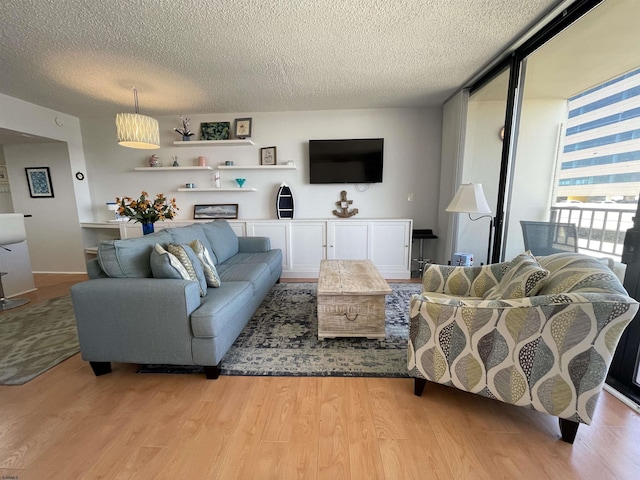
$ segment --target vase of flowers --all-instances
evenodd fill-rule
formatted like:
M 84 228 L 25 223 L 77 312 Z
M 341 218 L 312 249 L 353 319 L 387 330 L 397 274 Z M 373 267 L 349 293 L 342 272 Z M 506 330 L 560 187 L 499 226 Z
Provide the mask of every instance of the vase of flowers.
M 176 216 L 177 206 L 174 198 L 168 200 L 163 193 L 156 194 L 155 199 L 151 200 L 147 192 L 143 191 L 138 199 L 133 199 L 130 197 L 117 197 L 118 211 L 119 215 L 129 217 L 129 221 L 133 220 L 142 224 L 143 232 L 145 235 L 154 231 L 154 223 L 157 221 L 171 220 Z
M 176 128 L 173 130 L 182 135 L 183 142 L 184 141 L 189 141 L 191 136 L 193 135 L 193 131 L 192 133 L 189 128 L 190 123 L 190 119 L 182 116 L 180 116 L 180 118 L 182 122 L 182 129 Z

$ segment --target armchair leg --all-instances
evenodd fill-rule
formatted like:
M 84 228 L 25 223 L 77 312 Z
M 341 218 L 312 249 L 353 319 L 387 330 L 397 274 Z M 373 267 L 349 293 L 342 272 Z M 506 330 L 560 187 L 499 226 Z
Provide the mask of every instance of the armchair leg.
M 111 373 L 111 363 L 109 362 L 89 362 L 91 367 L 92 368 L 95 375 L 96 376 L 100 376 L 106 374 Z
M 217 379 L 219 376 L 221 371 L 220 366 L 220 364 L 213 366 L 204 366 L 204 371 L 207 379 Z
M 423 392 L 426 385 L 426 379 L 420 378 L 414 378 L 414 394 L 417 396 L 421 396 Z
M 559 423 L 562 439 L 564 441 L 568 443 L 573 444 L 576 436 L 579 425 L 579 422 L 575 422 L 567 419 L 559 418 Z

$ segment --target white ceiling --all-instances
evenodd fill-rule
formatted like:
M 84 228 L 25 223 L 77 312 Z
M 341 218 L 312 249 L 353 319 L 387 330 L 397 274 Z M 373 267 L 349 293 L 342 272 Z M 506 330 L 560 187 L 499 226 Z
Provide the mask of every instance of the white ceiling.
M 132 86 L 138 88 L 140 111 L 148 115 L 396 107 L 438 106 L 562 0 L 238 0 L 234 1 L 194 0 L 55 0 L 2 0 L 0 22 L 0 93 L 79 117 L 102 116 L 133 110 Z

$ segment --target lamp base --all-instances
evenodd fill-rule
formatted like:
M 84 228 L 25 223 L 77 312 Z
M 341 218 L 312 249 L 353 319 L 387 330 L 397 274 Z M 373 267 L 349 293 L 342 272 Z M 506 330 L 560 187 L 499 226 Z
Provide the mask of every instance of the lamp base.
M 10 299 L 2 298 L 0 301 L 0 311 L 9 310 L 26 304 L 30 302 L 30 300 L 25 298 L 17 299 Z

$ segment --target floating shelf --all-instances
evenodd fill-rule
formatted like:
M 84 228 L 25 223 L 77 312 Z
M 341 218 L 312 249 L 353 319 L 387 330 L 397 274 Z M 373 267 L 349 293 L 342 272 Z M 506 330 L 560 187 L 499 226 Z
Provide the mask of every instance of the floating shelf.
M 169 166 L 171 167 L 135 167 L 134 170 L 137 171 L 168 171 L 189 170 L 213 170 L 213 167 L 209 166 L 181 166 L 175 167 Z
M 254 145 L 254 142 L 250 139 L 233 139 L 229 140 L 205 140 L 183 141 L 175 141 L 172 143 L 176 146 L 233 146 Z
M 237 187 L 233 188 L 215 188 L 178 188 L 177 191 L 182 192 L 255 192 L 258 190 L 255 188 L 241 188 Z
M 225 170 L 255 170 L 259 169 L 270 170 L 294 170 L 298 167 L 294 166 L 284 165 L 237 165 L 229 166 L 221 164 L 216 169 Z

